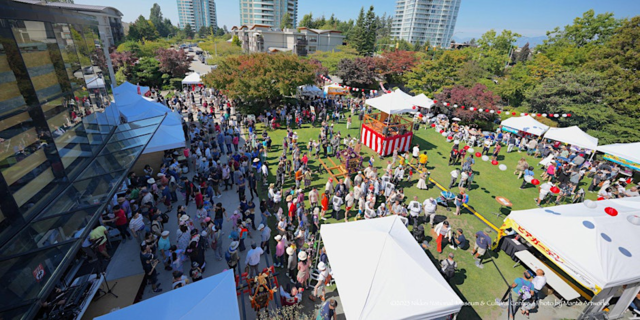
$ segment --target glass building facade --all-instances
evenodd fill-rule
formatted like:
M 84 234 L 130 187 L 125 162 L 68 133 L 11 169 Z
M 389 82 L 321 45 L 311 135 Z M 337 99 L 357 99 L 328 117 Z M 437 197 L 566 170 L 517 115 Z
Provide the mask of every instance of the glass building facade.
M 98 24 L 94 17 L 47 6 L 10 1 L 0 1 L 0 298 L 0 317 L 4 319 L 33 318 L 43 300 L 73 262 L 81 242 L 98 220 L 98 213 L 104 210 L 164 117 L 122 124 L 116 107 L 112 105 L 111 82 L 104 42 L 99 36 Z M 34 270 L 41 270 L 44 275 L 37 277 Z

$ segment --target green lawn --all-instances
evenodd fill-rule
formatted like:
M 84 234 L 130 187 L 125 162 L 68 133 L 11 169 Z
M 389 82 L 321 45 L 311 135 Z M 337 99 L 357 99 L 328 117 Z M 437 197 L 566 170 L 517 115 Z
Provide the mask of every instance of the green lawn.
M 446 246 L 441 255 L 433 249 L 427 251 L 428 256 L 435 262 L 446 258 L 449 253 L 453 251 L 459 268 L 452 282 L 452 286 L 463 300 L 474 303 L 485 304 L 473 307 L 465 306 L 460 315 L 461 319 L 497 318 L 501 311 L 500 307 L 485 305 L 498 297 L 502 297 L 507 287 L 498 270 L 499 269 L 509 283 L 521 275 L 524 270 L 521 266 L 513 268 L 514 263 L 511 258 L 501 253 L 495 254 L 492 260 L 486 260 L 484 269 L 476 268 L 470 251 L 460 250 L 454 251 Z M 496 217 L 495 213 L 501 206 L 494 200 L 495 196 L 503 196 L 512 201 L 514 210 L 529 209 L 535 207 L 534 199 L 537 195 L 537 188 L 530 186 L 524 190 L 519 189 L 521 182 L 513 173 L 517 161 L 524 156 L 530 164 L 537 164 L 539 160 L 528 157 L 523 153 L 513 152 L 507 155 L 504 147 L 498 160 L 509 168 L 505 171 L 500 171 L 498 167 L 477 158 L 473 168 L 475 173 L 474 182 L 468 192 L 470 199 L 468 205 L 497 227 L 501 227 L 504 216 Z M 419 149 L 428 151 L 429 159 L 428 168 L 431 172 L 431 178 L 446 188 L 450 179 L 450 172 L 455 168 L 447 164 L 451 144 L 434 130 L 422 128 L 415 133 L 413 143 L 421 145 Z M 484 223 L 469 212 L 465 210 L 461 216 L 454 216 L 455 208 L 450 212 L 439 206 L 437 213 L 446 216 L 454 229 L 461 228 L 472 244 L 474 240 L 473 234 L 487 227 Z M 269 132 L 274 146 L 268 156 L 273 181 L 277 167 L 277 159 L 282 151 L 280 146 L 287 129 L 281 129 Z M 409 200 L 416 196 L 422 201 L 429 197 L 436 197 L 441 193 L 437 187 L 432 187 L 428 190 L 420 190 L 415 187 L 418 177 L 414 174 L 413 181 L 401 184 Z M 311 155 L 309 165 L 314 172 L 312 186 L 322 192 L 329 175 Z M 306 151 L 306 145 L 309 140 L 318 138 L 320 128 L 305 124 L 302 128 L 295 129 L 299 137 L 298 141 L 302 151 Z M 360 123 L 354 116 L 353 126 L 347 131 L 345 120 L 335 124 L 334 131 L 339 131 L 344 135 L 358 136 Z M 375 166 L 379 168 L 386 167 L 387 160 L 375 157 Z M 362 151 L 366 161 L 374 153 L 368 148 L 363 146 Z M 339 223 L 343 220 L 328 219 L 325 223 Z M 284 186 L 287 188 L 294 184 L 292 179 Z M 431 239 L 431 230 L 426 230 L 428 239 Z M 536 178 L 541 173 L 536 165 Z M 585 188 L 588 181 L 584 181 L 581 186 Z M 453 193 L 458 193 L 458 188 L 454 187 Z M 258 132 L 265 128 L 258 126 Z M 587 194 L 590 199 L 596 196 Z M 495 239 L 495 232 L 490 235 Z

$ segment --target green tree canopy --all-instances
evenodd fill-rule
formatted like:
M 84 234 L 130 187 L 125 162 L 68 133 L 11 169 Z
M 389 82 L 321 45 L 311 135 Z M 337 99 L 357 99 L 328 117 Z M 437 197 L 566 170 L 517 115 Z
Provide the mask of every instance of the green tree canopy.
M 130 25 L 128 36 L 128 40 L 139 41 L 154 40 L 158 38 L 159 34 L 156 28 L 151 21 L 144 18 L 141 14 L 136 21 Z
M 280 24 L 280 29 L 283 29 L 281 30 L 292 28 L 293 26 L 291 15 L 287 12 L 282 16 Z

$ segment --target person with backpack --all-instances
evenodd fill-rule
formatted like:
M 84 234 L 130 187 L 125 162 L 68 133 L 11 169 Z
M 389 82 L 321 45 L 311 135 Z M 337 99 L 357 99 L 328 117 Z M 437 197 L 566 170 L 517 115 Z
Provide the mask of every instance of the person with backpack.
M 456 210 L 455 215 L 460 215 L 461 213 L 461 208 L 463 204 L 467 204 L 469 199 L 469 196 L 466 194 L 464 190 L 461 190 L 459 194 L 456 197 L 454 201 L 455 207 L 456 205 Z
M 447 281 L 451 280 L 454 277 L 455 271 L 457 268 L 457 264 L 454 260 L 454 255 L 453 253 L 449 253 L 448 258 L 444 260 L 443 259 L 441 263 L 442 271 L 444 277 Z
M 516 309 L 520 305 L 521 307 L 521 313 L 524 315 L 529 316 L 529 311 L 535 306 L 535 302 L 533 301 L 534 291 L 534 286 L 532 282 L 532 275 L 528 270 L 523 273 L 524 278 L 516 278 L 511 285 L 513 293 L 515 294 L 517 298 L 515 298 L 516 302 L 511 309 L 510 314 L 514 314 Z M 500 300 L 496 298 L 496 302 L 500 303 Z

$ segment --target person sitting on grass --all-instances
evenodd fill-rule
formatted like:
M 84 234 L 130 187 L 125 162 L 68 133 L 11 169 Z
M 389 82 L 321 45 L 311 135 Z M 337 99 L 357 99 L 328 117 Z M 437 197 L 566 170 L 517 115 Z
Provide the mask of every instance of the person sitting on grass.
M 532 180 L 534 176 L 534 168 L 531 166 L 529 166 L 524 172 L 523 182 L 521 186 L 520 185 L 520 189 L 524 189 L 524 188 L 528 182 L 527 180 L 528 180 L 527 176 L 529 176 Z

